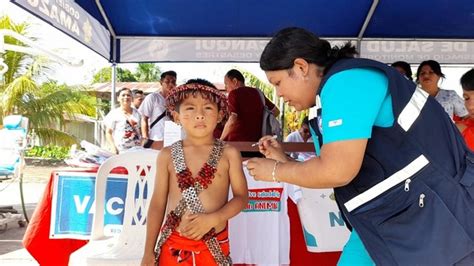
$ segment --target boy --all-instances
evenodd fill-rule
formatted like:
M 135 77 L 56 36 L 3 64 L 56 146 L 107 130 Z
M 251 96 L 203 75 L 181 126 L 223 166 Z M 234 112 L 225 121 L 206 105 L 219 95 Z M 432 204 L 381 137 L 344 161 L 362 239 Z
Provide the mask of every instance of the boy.
M 461 85 L 463 89 L 463 97 L 465 101 L 465 106 L 468 112 L 468 117 L 457 124 L 457 125 L 461 132 L 468 147 L 474 152 L 474 69 L 471 69 L 462 76 L 460 80 Z
M 171 91 L 166 100 L 166 105 L 173 120 L 182 126 L 186 134 L 185 139 L 162 149 L 157 159 L 158 168 L 155 186 L 147 217 L 147 234 L 142 265 L 190 265 L 231 265 L 227 235 L 227 221 L 244 209 L 247 203 L 248 192 L 245 178 L 243 173 L 240 154 L 238 150 L 213 137 L 213 131 L 217 124 L 227 116 L 227 104 L 225 96 L 217 90 L 208 86 L 194 83 L 179 86 Z M 229 184 L 234 196 L 228 201 Z M 159 232 L 164 219 L 166 222 Z M 165 210 L 169 210 L 165 220 Z M 157 243 L 157 249 L 155 254 L 155 243 Z

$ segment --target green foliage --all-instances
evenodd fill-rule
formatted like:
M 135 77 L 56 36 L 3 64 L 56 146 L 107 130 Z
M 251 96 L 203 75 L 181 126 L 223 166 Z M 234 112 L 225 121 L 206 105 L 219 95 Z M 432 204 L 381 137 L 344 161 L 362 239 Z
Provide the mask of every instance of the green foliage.
M 246 82 L 249 86 L 257 88 L 261 90 L 268 99 L 273 100 L 274 91 L 273 86 L 266 82 L 259 79 L 258 77 L 251 73 L 247 71 L 243 70 L 242 73 L 246 80 Z
M 68 147 L 56 146 L 52 145 L 49 145 L 45 146 L 35 146 L 30 149 L 26 151 L 26 156 L 29 157 L 49 158 L 50 159 L 65 159 L 68 157 L 70 148 Z
M 98 83 L 111 82 L 111 78 L 112 68 L 110 67 L 105 67 L 101 69 L 93 76 L 93 83 Z M 116 68 L 117 82 L 136 82 L 137 80 L 136 76 L 129 70 L 118 67 Z
M 10 83 L 17 77 L 27 72 L 27 67 L 29 62 L 31 63 L 33 56 L 27 54 L 10 51 L 6 50 L 2 55 L 5 65 L 6 63 L 9 67 L 8 71 L 3 75 L 3 84 L 0 84 L 0 91 L 4 91 L 6 84 Z M 0 29 L 7 29 L 12 30 L 20 34 L 24 35 L 28 35 L 28 30 L 29 26 L 26 22 L 20 23 L 16 23 L 11 20 L 8 16 L 0 17 Z M 4 37 L 5 43 L 15 45 L 21 46 L 23 45 L 20 41 L 15 38 L 8 36 Z
M 160 80 L 161 71 L 160 68 L 153 63 L 139 63 L 136 70 L 135 75 L 139 82 L 155 82 Z
M 309 111 L 308 110 L 302 111 L 298 111 L 294 110 L 294 108 L 289 106 L 285 103 L 285 117 L 284 121 L 285 121 L 284 131 L 284 135 L 286 136 L 290 133 L 297 130 L 301 127 L 301 123 L 305 116 L 307 116 Z
M 74 137 L 58 130 L 64 123 L 67 118 L 72 118 L 77 114 L 82 114 L 95 116 L 95 98 L 91 96 L 83 87 L 70 87 L 63 84 L 59 84 L 55 81 L 49 81 L 39 85 L 36 80 L 48 80 L 47 71 L 42 71 L 48 68 L 48 62 L 47 58 L 34 57 L 22 53 L 7 51 L 5 54 L 6 58 L 5 62 L 9 68 L 5 76 L 3 84 L 0 84 L 0 121 L 2 121 L 4 116 L 12 114 L 19 114 L 29 118 L 29 125 L 30 131 L 35 133 L 41 140 L 47 143 L 64 144 L 68 145 L 77 141 Z M 30 38 L 27 34 L 28 23 L 15 24 L 7 17 L 0 17 L 0 28 L 5 28 L 13 30 Z M 21 45 L 16 39 L 6 38 L 6 42 L 17 45 Z

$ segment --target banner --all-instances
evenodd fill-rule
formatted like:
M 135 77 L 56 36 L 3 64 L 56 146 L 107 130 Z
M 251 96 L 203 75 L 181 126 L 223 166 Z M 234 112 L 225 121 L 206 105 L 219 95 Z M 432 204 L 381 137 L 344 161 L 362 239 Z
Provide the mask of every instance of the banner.
M 14 3 L 34 14 L 39 18 L 45 21 L 83 44 L 105 58 L 109 59 L 111 50 L 110 43 L 110 35 L 107 29 L 100 24 L 94 17 L 90 15 L 72 0 L 59 0 L 55 1 L 43 0 L 10 0 Z
M 361 57 L 367 58 L 387 63 L 392 63 L 398 61 L 405 61 L 412 64 L 418 64 L 426 60 L 434 60 L 444 64 L 474 64 L 474 42 L 458 41 L 448 40 L 450 41 L 433 41 L 417 40 L 411 41 L 405 40 L 398 40 L 394 41 L 386 40 L 381 41 L 371 40 L 366 40 L 361 42 Z
M 203 38 L 195 37 L 191 38 L 181 37 L 120 37 L 120 55 L 119 62 L 153 62 L 157 61 L 164 62 L 258 62 L 262 52 L 269 40 L 268 38 Z M 391 63 L 401 60 L 414 64 L 418 64 L 425 60 L 433 59 L 443 64 L 474 64 L 474 41 L 455 41 L 451 40 L 443 41 L 421 40 L 362 40 L 360 50 L 360 57 L 372 59 L 386 63 Z M 333 45 L 340 45 L 351 40 L 348 39 L 327 39 Z M 356 41 L 352 40 L 352 44 L 356 45 Z
M 96 173 L 61 172 L 57 172 L 54 177 L 53 195 L 52 202 L 50 238 L 62 238 L 89 239 L 91 231 L 93 216 L 95 211 L 93 208 L 95 200 L 95 185 Z M 120 233 L 122 226 L 125 205 L 127 186 L 127 175 L 119 175 L 111 174 L 108 179 L 107 183 L 104 224 L 104 230 L 106 235 L 112 235 Z
M 297 204 L 300 217 L 302 223 L 307 250 L 311 252 L 328 252 L 341 251 L 348 239 L 350 232 L 346 227 L 344 221 L 335 201 L 333 189 L 313 189 L 301 188 L 303 197 Z

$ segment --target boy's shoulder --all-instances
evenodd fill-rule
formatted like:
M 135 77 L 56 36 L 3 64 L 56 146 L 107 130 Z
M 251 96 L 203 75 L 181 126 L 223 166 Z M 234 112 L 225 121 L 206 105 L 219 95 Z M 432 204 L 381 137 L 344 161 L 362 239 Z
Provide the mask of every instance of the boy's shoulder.
M 230 159 L 237 159 L 241 160 L 241 155 L 239 150 L 234 146 L 227 143 L 224 143 L 223 152 L 224 155 Z
M 159 157 L 166 158 L 171 158 L 171 147 L 169 146 L 165 147 L 164 147 L 160 150 Z

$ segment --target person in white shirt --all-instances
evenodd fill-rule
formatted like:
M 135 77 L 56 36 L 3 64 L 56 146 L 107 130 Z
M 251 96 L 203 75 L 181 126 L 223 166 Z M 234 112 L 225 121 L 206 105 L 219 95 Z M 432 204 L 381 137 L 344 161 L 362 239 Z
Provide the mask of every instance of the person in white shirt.
M 138 110 L 141 105 L 143 101 L 145 96 L 143 91 L 138 89 L 134 89 L 133 91 L 132 89 L 132 94 L 133 98 L 132 103 L 132 107 L 133 107 Z
M 309 128 L 308 117 L 306 116 L 302 121 L 301 126 L 299 130 L 291 132 L 286 138 L 285 142 L 313 142 Z M 303 161 L 308 159 L 313 156 L 315 156 L 315 153 L 309 152 L 293 152 L 289 154 L 292 158 L 297 159 Z
M 120 107 L 114 109 L 109 112 L 104 119 L 104 122 L 106 126 L 106 137 L 111 149 L 115 153 L 119 153 L 134 147 L 140 147 L 141 143 L 140 122 L 141 118 L 140 113 L 131 105 L 132 99 L 132 93 L 130 89 L 126 88 L 122 88 L 118 93 L 118 100 Z
M 141 125 L 144 147 L 150 147 L 153 141 L 163 140 L 164 132 L 164 122 L 170 119 L 166 115 L 165 100 L 170 90 L 176 86 L 176 81 L 177 75 L 175 71 L 166 71 L 161 74 L 160 82 L 162 87 L 161 91 L 154 92 L 146 96 L 139 109 L 142 116 Z

